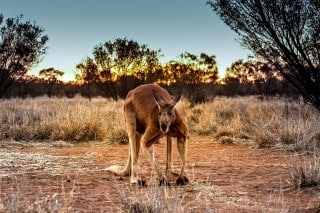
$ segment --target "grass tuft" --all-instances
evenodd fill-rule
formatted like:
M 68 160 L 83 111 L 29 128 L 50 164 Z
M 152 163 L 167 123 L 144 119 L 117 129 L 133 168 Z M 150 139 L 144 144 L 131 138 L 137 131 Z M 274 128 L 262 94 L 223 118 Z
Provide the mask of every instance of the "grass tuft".
M 307 159 L 300 161 L 302 162 L 294 163 L 291 169 L 291 177 L 290 181 L 293 186 L 298 189 L 308 187 L 319 187 L 320 185 L 320 157 L 318 156 L 314 156 L 314 158 L 310 160 L 311 159 Z
M 169 212 L 168 199 L 167 195 L 165 197 L 166 192 L 166 188 L 162 188 L 153 182 L 148 185 L 146 192 L 141 191 L 138 186 L 134 187 L 129 191 L 125 191 L 118 188 L 119 196 L 120 194 L 121 204 L 123 212 L 134 213 L 146 213 L 155 212 L 153 213 Z

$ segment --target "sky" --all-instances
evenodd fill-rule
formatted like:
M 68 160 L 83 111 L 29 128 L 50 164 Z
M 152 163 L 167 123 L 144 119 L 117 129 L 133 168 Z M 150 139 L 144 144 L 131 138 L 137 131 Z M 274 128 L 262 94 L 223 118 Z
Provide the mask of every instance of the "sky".
M 180 54 L 186 51 L 198 55 L 205 53 L 209 55 L 215 55 L 220 75 L 223 76 L 226 69 L 233 62 L 239 59 L 247 59 L 250 52 L 239 44 L 238 36 L 225 25 L 206 3 L 207 0 L 85 0 L 0 0 L 0 12 L 5 18 L 14 17 L 23 14 L 25 20 L 34 21 L 45 30 L 44 34 L 49 37 L 47 54 L 43 58 L 42 62 L 32 68 L 32 73 L 36 74 L 42 69 L 51 67 L 65 72 L 64 79 L 68 80 L 74 76 L 75 66 L 87 57 L 91 57 L 94 46 L 98 45 L 107 41 L 113 41 L 118 38 L 132 39 L 141 44 L 145 44 L 153 50 L 161 49 L 163 55 L 160 59 L 163 63 L 172 60 L 178 60 Z

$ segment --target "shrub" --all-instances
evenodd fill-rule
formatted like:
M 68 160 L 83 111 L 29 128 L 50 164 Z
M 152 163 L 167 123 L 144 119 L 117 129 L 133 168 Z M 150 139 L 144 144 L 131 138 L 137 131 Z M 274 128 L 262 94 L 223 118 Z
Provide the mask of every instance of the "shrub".
M 313 160 L 306 159 L 299 162 L 293 163 L 293 165 L 291 169 L 291 179 L 290 181 L 294 187 L 299 189 L 305 187 L 309 187 L 320 186 L 320 157 L 318 156 L 314 156 Z

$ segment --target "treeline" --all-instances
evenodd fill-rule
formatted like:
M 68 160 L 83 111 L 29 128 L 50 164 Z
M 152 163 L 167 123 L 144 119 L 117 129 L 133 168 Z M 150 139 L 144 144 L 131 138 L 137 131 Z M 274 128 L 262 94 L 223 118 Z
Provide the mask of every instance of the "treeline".
M 182 90 L 185 97 L 189 100 L 192 105 L 205 102 L 212 99 L 216 96 L 238 96 L 259 95 L 260 98 L 264 98 L 278 96 L 295 97 L 297 94 L 287 81 L 278 76 L 276 71 L 267 64 L 250 60 L 245 62 L 241 60 L 235 62 L 227 69 L 225 77 L 219 79 L 215 60 L 211 65 L 204 66 L 200 59 L 208 56 L 205 53 L 198 57 L 189 53 L 183 53 L 180 61 L 172 61 L 163 65 L 158 64 L 156 69 L 150 69 L 132 74 L 115 75 L 114 73 L 98 69 L 90 58 L 80 63 L 84 66 L 77 72 L 77 80 L 70 82 L 64 82 L 59 80 L 63 74 L 63 72 L 51 68 L 40 71 L 39 77 L 33 76 L 26 76 L 14 82 L 5 95 L 6 99 L 15 97 L 22 98 L 43 96 L 54 97 L 67 97 L 71 98 L 79 95 L 90 99 L 93 97 L 100 97 L 109 98 L 114 100 L 123 99 L 129 91 L 139 85 L 149 83 L 157 83 L 169 90 L 173 94 L 179 90 Z M 214 59 L 213 55 L 210 59 Z
M 67 97 L 71 98 L 77 95 L 89 98 L 100 96 L 100 97 L 111 98 L 115 100 L 125 97 L 129 90 L 130 90 L 141 84 L 150 83 L 137 78 L 133 76 L 124 76 L 115 81 L 105 82 L 96 82 L 91 84 L 89 88 L 84 84 L 79 84 L 75 82 L 68 82 L 68 83 L 58 80 L 53 83 L 37 77 L 28 77 L 15 82 L 13 84 L 7 92 L 4 98 L 21 98 L 45 96 L 52 97 Z M 285 81 L 273 78 L 263 82 L 258 81 L 240 82 L 238 78 L 228 78 L 225 83 L 221 81 L 205 83 L 194 83 L 176 82 L 169 85 L 161 83 L 158 83 L 162 86 L 173 92 L 177 90 L 183 90 L 184 95 L 193 102 L 204 102 L 216 96 L 225 96 L 229 97 L 234 96 L 239 96 L 258 95 L 262 97 L 283 96 L 288 96 L 292 97 L 296 95 L 294 89 Z
M 15 19 L 8 19 L 5 23 L 3 34 L 2 48 L 0 54 L 3 63 L 0 64 L 0 98 L 22 98 L 43 96 L 54 97 L 72 97 L 79 95 L 90 98 L 99 96 L 116 100 L 127 97 L 127 92 L 141 84 L 156 83 L 161 85 L 173 93 L 181 90 L 192 105 L 205 102 L 217 96 L 258 95 L 262 97 L 280 95 L 286 95 L 294 93 L 285 81 L 277 75 L 278 71 L 269 64 L 251 60 L 245 62 L 241 60 L 235 62 L 228 68 L 224 78 L 219 78 L 216 56 L 203 53 L 197 55 L 187 52 L 182 53 L 178 60 L 174 60 L 164 63 L 160 62 L 161 50 L 152 50 L 148 46 L 126 38 L 120 38 L 97 45 L 93 48 L 92 56 L 84 59 L 76 65 L 75 81 L 67 82 L 60 81 L 65 71 L 49 68 L 40 70 L 37 76 L 27 76 L 28 68 L 38 63 L 45 51 L 46 36 L 41 37 L 42 29 L 27 22 L 21 24 L 22 16 Z M 15 41 L 23 39 L 30 42 L 15 43 Z M 32 32 L 36 34 L 31 38 L 26 35 Z M 20 35 L 21 30 L 25 31 L 24 36 Z

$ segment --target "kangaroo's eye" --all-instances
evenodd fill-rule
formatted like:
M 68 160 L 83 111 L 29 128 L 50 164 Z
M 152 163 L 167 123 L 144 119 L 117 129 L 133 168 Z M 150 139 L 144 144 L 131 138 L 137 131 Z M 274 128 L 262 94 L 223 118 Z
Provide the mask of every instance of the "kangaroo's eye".
M 173 116 L 173 113 L 172 112 L 168 112 L 168 113 L 169 116 Z

